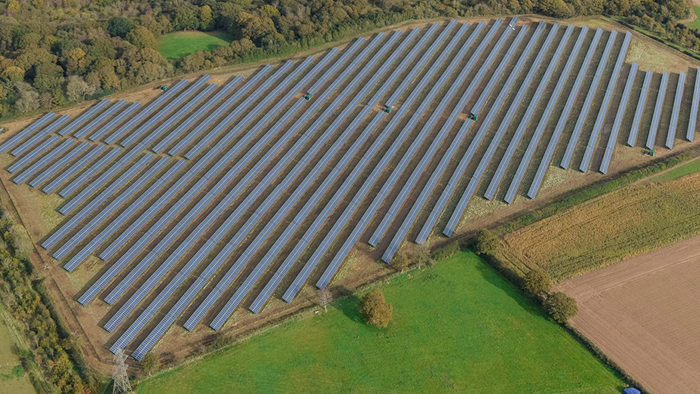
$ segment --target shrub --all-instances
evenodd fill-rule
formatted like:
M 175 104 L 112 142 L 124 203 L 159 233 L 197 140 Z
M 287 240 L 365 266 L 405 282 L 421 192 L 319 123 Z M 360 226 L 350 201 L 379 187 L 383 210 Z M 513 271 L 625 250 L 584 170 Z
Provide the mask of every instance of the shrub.
M 547 273 L 540 269 L 533 269 L 528 272 L 525 276 L 523 282 L 523 288 L 526 293 L 531 296 L 537 296 L 543 293 L 549 292 L 553 284 L 551 278 Z
M 438 261 L 446 259 L 454 255 L 460 251 L 460 246 L 458 241 L 453 241 L 443 247 L 436 249 L 432 252 L 432 259 Z
M 393 309 L 391 305 L 387 303 L 383 294 L 379 288 L 376 288 L 361 298 L 359 305 L 359 311 L 363 318 L 365 323 L 379 327 L 386 328 L 388 325 L 392 317 Z
M 482 255 L 488 254 L 492 254 L 499 248 L 498 237 L 494 233 L 488 230 L 479 230 L 476 234 L 473 248 L 476 253 Z
M 576 315 L 578 311 L 577 307 L 576 300 L 561 292 L 550 293 L 544 303 L 545 308 L 550 315 L 554 318 L 554 320 L 560 323 L 565 323 Z
M 401 272 L 404 272 L 409 266 L 411 262 L 411 260 L 402 252 L 398 252 L 394 257 L 391 262 L 391 265 L 397 270 Z
M 160 360 L 158 356 L 153 352 L 148 352 L 143 358 L 140 362 L 141 368 L 141 372 L 143 376 L 148 377 L 152 375 L 159 370 L 160 366 Z

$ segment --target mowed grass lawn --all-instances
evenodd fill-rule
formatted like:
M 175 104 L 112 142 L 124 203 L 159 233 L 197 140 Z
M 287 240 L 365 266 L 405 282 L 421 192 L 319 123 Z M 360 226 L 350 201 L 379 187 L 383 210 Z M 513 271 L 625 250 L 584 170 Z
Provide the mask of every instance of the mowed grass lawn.
M 158 41 L 158 50 L 166 59 L 179 59 L 198 50 L 210 51 L 220 46 L 229 45 L 232 40 L 231 35 L 224 31 L 201 32 L 199 31 L 181 31 L 164 35 Z
M 171 393 L 431 393 L 445 392 L 466 393 L 569 393 L 619 393 L 622 382 L 569 334 L 547 317 L 508 282 L 472 253 L 464 252 L 434 266 L 396 277 L 382 288 L 394 311 L 394 319 L 387 330 L 365 326 L 356 311 L 358 299 L 354 297 L 339 300 L 330 307 L 327 313 L 291 321 L 203 359 L 157 376 L 142 383 L 137 391 L 142 394 Z
M 696 16 L 695 20 L 686 24 L 689 27 L 698 30 L 700 30 L 700 6 L 694 5 L 692 8 L 691 12 L 695 14 Z

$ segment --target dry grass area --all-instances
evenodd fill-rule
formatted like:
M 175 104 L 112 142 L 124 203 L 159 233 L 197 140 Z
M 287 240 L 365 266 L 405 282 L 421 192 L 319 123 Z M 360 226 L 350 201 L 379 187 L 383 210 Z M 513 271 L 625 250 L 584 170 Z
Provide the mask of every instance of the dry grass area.
M 578 301 L 579 314 L 570 323 L 652 393 L 700 393 L 700 338 L 697 334 L 700 321 L 700 304 L 696 303 L 700 294 L 700 236 L 689 239 L 564 282 L 558 286 L 557 290 L 566 292 Z
M 696 174 L 668 182 L 639 184 L 613 192 L 579 205 L 569 210 L 505 235 L 502 240 L 502 258 L 522 271 L 537 266 L 547 271 L 555 280 L 560 281 L 653 249 L 661 246 L 687 238 L 700 232 L 700 175 Z

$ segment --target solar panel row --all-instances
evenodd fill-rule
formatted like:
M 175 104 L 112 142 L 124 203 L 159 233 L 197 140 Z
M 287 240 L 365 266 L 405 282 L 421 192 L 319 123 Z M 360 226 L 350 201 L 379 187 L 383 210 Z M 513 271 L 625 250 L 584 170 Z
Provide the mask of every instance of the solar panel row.
M 239 218 L 254 203 L 258 204 L 255 211 L 216 257 L 217 262 L 225 260 L 259 221 L 278 196 L 291 185 L 291 183 L 311 161 L 333 134 L 343 121 L 355 108 L 358 102 L 351 105 L 343 105 L 343 111 L 314 143 L 292 169 L 262 203 L 257 203 L 257 199 L 262 193 L 301 150 L 316 134 L 330 117 L 337 110 L 364 79 L 388 49 L 390 45 L 384 45 L 361 69 L 333 101 L 312 124 L 304 135 L 299 138 L 287 154 L 277 162 L 275 166 L 236 209 L 232 215 Z M 201 319 L 228 286 L 237 276 L 240 271 L 258 249 L 263 238 L 259 235 L 275 229 L 272 223 L 282 219 L 276 214 L 225 274 L 185 324 L 185 328 L 191 330 Z M 358 66 L 368 57 L 373 49 L 384 38 L 383 34 L 376 36 L 355 61 Z M 362 92 L 353 96 L 357 101 L 370 92 L 363 88 Z M 396 32 L 389 41 L 394 42 L 401 34 Z M 340 138 L 348 138 L 343 134 Z M 281 210 L 286 209 L 286 205 Z
M 128 121 L 121 125 L 121 126 L 105 139 L 105 142 L 109 144 L 113 144 L 121 138 L 128 132 L 136 127 L 141 122 L 146 119 L 174 96 L 186 85 L 190 82 L 184 79 L 179 81 L 168 89 L 165 93 L 162 94 L 152 101 L 133 117 L 130 117 Z
M 462 194 L 455 209 L 450 217 L 448 222 L 442 233 L 449 237 L 453 233 L 477 186 L 484 174 L 500 143 L 508 128 L 513 117 L 526 93 L 533 81 L 534 71 L 536 71 L 543 59 L 542 53 L 547 51 L 560 25 L 555 23 L 552 27 L 535 59 L 531 64 L 525 79 L 518 90 L 499 126 L 492 140 L 480 161 L 465 190 Z
M 5 153 L 11 148 L 19 143 L 34 133 L 42 127 L 48 122 L 52 119 L 57 116 L 54 112 L 49 112 L 44 115 L 16 134 L 6 140 L 4 143 L 0 144 L 0 153 Z
M 622 123 L 634 82 L 638 69 L 637 63 L 632 63 L 625 86 L 620 100 L 615 118 L 600 167 L 600 172 L 606 174 L 609 167 Z
M 389 263 L 397 252 L 437 184 L 447 169 L 449 163 L 453 161 L 457 150 L 462 144 L 473 121 L 468 118 L 464 122 L 442 156 L 427 182 L 423 187 L 418 197 L 414 202 L 382 256 L 382 261 Z M 510 34 L 514 29 L 510 27 L 515 25 L 517 18 L 512 19 L 487 58 L 482 64 L 476 75 L 471 81 L 467 89 L 438 134 L 437 140 L 442 140 L 442 134 L 453 128 L 457 122 L 457 118 L 466 106 L 468 101 L 492 64 Z M 419 164 L 414 170 L 407 184 L 412 181 L 416 182 L 421 173 L 425 171 L 425 166 L 430 159 L 436 155 L 439 143 L 433 142 Z M 491 93 L 488 91 L 482 90 L 476 100 Z M 500 74 L 493 74 L 490 80 L 500 78 Z M 407 199 L 399 193 L 399 198 Z
M 295 296 L 309 275 L 311 270 L 315 267 L 359 206 L 388 164 L 398 152 L 400 147 L 407 141 L 409 135 L 439 93 L 446 85 L 457 68 L 480 33 L 484 26 L 483 22 L 477 25 L 441 74 L 436 82 L 421 101 L 417 109 L 413 111 L 405 104 L 395 115 L 387 127 L 395 128 L 408 112 L 412 115 L 405 126 L 363 184 L 341 215 L 339 219 L 314 253 L 307 263 L 309 270 L 304 269 L 295 279 L 283 296 L 284 300 L 288 302 Z M 380 204 L 380 200 L 375 198 L 331 262 L 315 286 L 324 289 L 337 270 L 349 251 L 369 224 Z M 419 86 L 413 90 L 410 100 L 416 100 L 415 94 L 422 93 L 429 80 L 437 77 L 437 72 L 470 27 L 465 22 L 424 76 Z M 404 157 L 414 154 L 417 147 L 427 135 L 418 135 L 412 141 Z M 402 172 L 407 160 L 402 159 L 394 170 Z M 387 181 L 380 192 L 386 194 L 392 185 Z
M 669 74 L 667 73 L 663 73 L 659 87 L 655 106 L 647 139 L 645 146 L 649 149 L 653 149 L 658 131 L 659 126 L 663 108 L 663 104 L 668 84 Z
M 10 152 L 13 156 L 17 156 L 21 155 L 33 147 L 42 139 L 49 135 L 71 118 L 67 115 L 62 115 L 56 119 L 50 124 L 38 132 L 14 149 Z
M 552 137 L 550 139 L 527 194 L 528 198 L 534 198 L 538 192 L 544 178 L 545 173 L 552 161 L 554 153 L 561 138 L 564 128 L 568 124 L 568 120 L 582 86 L 583 82 L 586 77 L 594 55 L 603 33 L 602 28 L 597 28 L 590 44 L 583 62 L 580 68 L 572 88 L 555 127 Z
M 172 266 L 209 226 L 211 226 L 214 222 L 241 192 L 235 187 L 200 224 L 187 238 L 168 258 L 125 304 L 104 327 L 109 330 L 111 327 L 115 327 L 151 289 L 153 286 Z M 373 46 L 377 44 L 379 40 L 375 39 L 353 63 L 356 67 Z M 142 329 L 140 327 L 133 325 L 129 332 L 134 334 Z M 188 266 L 192 269 L 200 262 L 194 259 L 189 262 Z M 219 231 L 222 237 L 228 226 L 221 226 Z M 127 336 L 122 336 L 118 342 L 123 341 L 131 341 Z M 210 238 L 210 243 L 215 241 L 211 241 L 215 236 Z
M 86 140 L 82 142 L 76 142 L 71 150 L 67 154 L 63 155 L 55 162 L 29 182 L 29 185 L 35 188 L 53 176 L 62 168 L 87 150 L 90 145 Z
M 41 155 L 45 154 L 46 151 L 52 146 L 57 143 L 61 139 L 56 135 L 51 135 L 51 136 L 38 145 L 32 150 L 13 162 L 11 165 L 7 167 L 8 172 L 13 173 L 23 168 L 31 162 L 36 159 Z
M 76 138 L 82 138 L 94 131 L 103 123 L 109 118 L 115 114 L 124 107 L 128 103 L 124 100 L 120 100 L 112 104 L 109 108 L 108 108 L 82 127 L 72 135 Z M 109 122 L 104 128 L 105 129 L 114 123 Z M 100 133 L 100 130 L 97 130 L 96 133 Z M 124 117 L 120 117 L 118 118 L 124 119 Z
M 568 25 L 564 34 L 555 51 L 554 55 L 550 58 L 549 63 L 542 78 L 538 84 L 535 92 L 530 101 L 522 118 L 518 121 L 518 125 L 514 134 L 509 141 L 507 148 L 499 163 L 495 173 L 492 177 L 484 196 L 488 200 L 492 200 L 511 161 L 540 102 L 544 93 L 550 82 L 553 73 L 572 34 L 574 29 L 574 25 Z M 538 70 L 532 67 L 524 80 L 527 82 L 522 85 L 518 93 L 522 92 L 523 96 L 517 95 L 514 103 L 520 103 L 529 88 L 529 84 L 534 81 L 535 74 Z M 535 60 L 538 65 L 542 63 L 547 49 L 550 45 L 546 40 L 544 46 L 545 50 L 541 50 Z M 517 106 L 510 106 L 513 111 L 513 115 L 518 110 Z M 510 123 L 513 118 L 509 112 L 506 117 Z M 552 31 L 549 36 L 552 36 Z
M 292 266 L 296 262 L 312 240 L 319 232 L 322 226 L 331 214 L 335 210 L 345 194 L 358 178 L 370 161 L 389 137 L 393 128 L 384 128 L 379 135 L 365 152 L 340 187 L 335 190 L 334 194 L 304 233 L 300 240 L 286 256 L 283 262 L 252 303 L 249 309 L 255 313 L 259 312 Z M 442 45 L 447 34 L 441 35 L 428 49 L 417 63 L 413 63 L 415 57 L 425 46 L 429 40 L 433 36 L 439 25 L 435 22 L 421 38 L 421 39 L 377 92 L 370 102 L 377 102 L 388 91 L 388 87 L 399 77 L 409 64 L 413 65 L 407 77 L 403 79 L 401 86 L 405 89 L 409 86 L 403 82 L 407 81 L 411 83 L 427 63 L 434 55 L 435 51 Z M 379 124 L 387 115 L 385 111 L 378 111 L 363 133 L 374 133 Z M 333 169 L 341 170 L 340 162 Z M 451 29 L 447 27 L 442 33 L 446 33 Z M 315 200 L 318 190 L 310 200 Z M 404 105 L 410 106 L 412 102 L 405 102 Z M 404 90 L 399 93 L 399 97 L 406 91 Z
M 651 81 L 653 76 L 653 72 L 651 70 L 647 70 L 643 83 L 641 92 L 638 101 L 634 116 L 633 121 L 628 139 L 627 144 L 632 147 L 636 145 L 637 137 L 641 122 L 641 118 L 643 117 L 643 113 L 650 88 Z
M 236 87 L 237 87 L 244 78 L 241 76 L 236 76 L 219 90 L 216 94 L 206 101 L 204 105 L 200 106 L 182 122 L 178 124 L 176 128 L 170 132 L 157 144 L 151 150 L 156 153 L 162 153 L 175 139 L 179 138 L 184 132 L 188 131 L 188 134 L 180 139 L 184 147 L 190 143 L 194 137 L 189 128 L 216 105 L 217 105 Z
M 145 154 L 133 165 L 126 170 L 123 174 L 118 177 L 116 181 L 111 183 L 100 193 L 79 211 L 74 214 L 68 221 L 63 224 L 49 237 L 42 243 L 42 247 L 48 249 L 54 246 L 70 232 L 79 225 L 81 221 L 89 216 L 94 210 L 108 199 L 113 193 L 119 189 L 148 163 L 154 157 L 149 154 Z
M 542 21 L 530 38 L 514 67 L 510 68 L 510 73 L 494 102 L 496 106 L 490 109 L 464 154 L 460 159 L 448 182 L 443 189 L 436 203 L 422 227 L 416 239 L 416 243 L 421 244 L 425 243 L 455 190 L 466 169 L 487 133 L 501 105 L 505 105 L 505 98 L 509 94 L 513 84 L 539 37 L 545 25 Z M 503 73 L 517 50 L 527 31 L 527 26 L 523 26 L 510 49 L 502 59 L 495 73 L 499 75 Z M 492 78 L 484 91 L 487 96 L 493 91 L 499 78 Z M 472 108 L 472 113 L 478 114 L 483 103 L 481 99 L 483 94 Z M 466 128 L 471 125 L 465 122 Z
M 156 175 L 170 160 L 168 157 L 162 157 L 153 163 L 141 176 L 133 181 L 130 185 L 108 204 L 96 214 L 74 234 L 63 242 L 60 247 L 51 255 L 57 259 L 62 259 L 88 235 L 95 230 L 124 203 L 135 195 L 137 191 L 146 185 L 151 177 Z M 69 262 L 68 264 L 64 265 L 64 269 L 70 272 L 76 268 L 77 264 Z
M 615 89 L 627 52 L 632 36 L 630 32 L 626 32 L 623 43 L 614 66 L 613 71 L 600 108 L 599 108 L 595 123 L 587 145 L 581 162 L 579 168 L 584 173 L 588 171 L 600 135 L 602 130 Z
M 141 103 L 137 102 L 134 102 L 121 112 L 117 115 L 112 118 L 103 125 L 93 132 L 88 138 L 89 140 L 94 142 L 99 140 L 106 134 L 113 129 L 137 110 L 141 107 Z
M 237 90 L 212 112 L 202 121 L 198 123 L 194 129 L 188 133 L 187 137 L 181 140 L 167 152 L 172 156 L 178 155 L 184 148 L 199 137 L 201 133 L 205 131 L 210 126 L 221 116 L 226 113 L 230 112 L 233 106 L 246 94 L 250 94 L 252 89 L 258 84 L 260 80 L 266 77 L 273 68 L 272 66 L 268 64 L 260 69 L 257 73 L 247 80 L 241 88 Z M 219 126 L 222 123 L 218 122 Z
M 693 141 L 698 117 L 698 107 L 700 103 L 700 67 L 696 71 L 696 76 L 692 98 L 691 105 L 691 109 L 690 113 L 688 126 L 686 134 L 686 139 L 689 141 Z
M 210 75 L 203 75 L 194 82 L 186 89 L 177 95 L 163 107 L 151 115 L 149 119 L 132 131 L 118 143 L 125 148 L 131 146 L 145 133 L 152 129 L 158 122 L 164 121 L 169 114 L 186 100 L 190 98 L 195 92 L 199 91 L 204 84 L 210 79 Z M 151 140 L 154 136 L 150 135 L 144 140 Z
M 101 145 L 94 145 L 87 154 L 79 159 L 43 188 L 42 191 L 48 194 L 54 191 L 71 177 L 83 170 L 85 166 L 93 160 L 105 150 L 107 146 Z M 119 147 L 112 150 L 120 151 Z M 89 145 L 89 141 L 85 143 Z M 104 158 L 100 159 L 104 161 Z
M 122 149 L 118 147 L 113 147 L 106 155 L 101 157 L 98 161 L 94 163 L 71 182 L 58 193 L 61 197 L 65 198 L 69 195 L 73 193 L 79 188 L 83 186 L 85 182 L 104 168 L 109 163 L 116 158 L 122 151 Z M 87 198 L 95 188 L 90 188 L 90 191 L 83 194 L 83 198 Z M 77 171 L 83 170 L 81 167 Z M 86 190 L 85 188 L 80 190 Z
M 583 27 L 580 31 L 577 39 L 572 50 L 568 53 L 568 59 L 542 115 L 541 116 L 534 133 L 519 164 L 515 174 L 510 184 L 505 196 L 504 201 L 510 204 L 513 202 L 523 178 L 544 133 L 545 129 L 549 122 L 555 106 L 559 101 L 560 97 L 565 85 L 569 79 L 574 63 L 577 58 L 584 40 L 588 32 L 588 27 Z
M 675 97 L 668 131 L 665 145 L 668 149 L 672 149 L 674 145 L 674 141 L 681 107 L 681 103 L 684 89 L 686 73 L 681 72 L 678 79 L 677 84 Z
M 82 113 L 67 125 L 57 132 L 59 135 L 64 136 L 71 134 L 72 132 L 98 112 L 102 111 L 106 106 L 110 104 L 110 100 L 100 100 L 97 104 L 93 106 L 86 111 Z
M 564 169 L 568 169 L 584 127 L 593 101 L 598 89 L 599 84 L 604 72 L 617 35 L 616 31 L 612 30 L 609 36 L 600 61 L 598 65 L 582 107 L 581 111 L 578 116 L 572 135 L 569 140 L 567 147 L 559 167 Z
M 11 180 L 16 184 L 19 184 L 27 180 L 34 175 L 40 170 L 46 166 L 69 148 L 75 142 L 72 140 L 64 140 L 63 142 L 40 157 L 39 160 L 27 168 Z

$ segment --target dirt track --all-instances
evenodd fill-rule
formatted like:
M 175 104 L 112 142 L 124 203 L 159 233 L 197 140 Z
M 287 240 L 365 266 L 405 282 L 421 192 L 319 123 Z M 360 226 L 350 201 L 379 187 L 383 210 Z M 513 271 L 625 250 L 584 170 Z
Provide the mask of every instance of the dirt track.
M 700 393 L 700 317 L 700 305 L 696 302 L 700 295 L 700 236 L 686 240 L 564 282 L 555 288 L 577 298 L 579 313 L 572 321 L 572 325 L 579 330 L 609 357 L 653 393 Z

